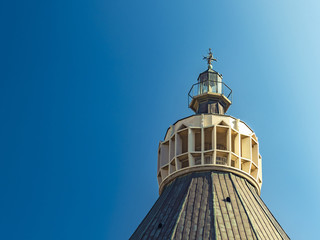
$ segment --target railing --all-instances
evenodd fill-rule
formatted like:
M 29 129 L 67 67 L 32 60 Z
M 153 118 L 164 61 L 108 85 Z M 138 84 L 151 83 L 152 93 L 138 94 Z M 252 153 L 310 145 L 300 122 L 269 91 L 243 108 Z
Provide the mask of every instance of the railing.
M 190 105 L 191 100 L 196 96 L 206 93 L 212 92 L 210 93 L 215 93 L 223 95 L 229 99 L 232 103 L 232 91 L 226 84 L 221 81 L 207 80 L 208 81 L 199 82 L 195 84 L 193 84 L 188 94 L 188 105 Z

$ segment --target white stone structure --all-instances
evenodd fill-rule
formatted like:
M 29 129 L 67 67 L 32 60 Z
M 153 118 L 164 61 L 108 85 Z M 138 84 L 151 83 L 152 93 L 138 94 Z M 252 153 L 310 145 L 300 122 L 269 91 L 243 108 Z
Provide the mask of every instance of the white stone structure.
M 178 176 L 195 171 L 205 171 L 212 170 L 232 172 L 246 178 L 254 185 L 260 194 L 262 182 L 262 175 L 261 156 L 259 153 L 259 145 L 258 140 L 254 132 L 243 122 L 238 119 L 226 115 L 212 114 L 203 114 L 199 115 L 194 115 L 178 121 L 168 129 L 164 141 L 159 143 L 158 158 L 158 180 L 160 193 L 165 185 L 169 183 Z

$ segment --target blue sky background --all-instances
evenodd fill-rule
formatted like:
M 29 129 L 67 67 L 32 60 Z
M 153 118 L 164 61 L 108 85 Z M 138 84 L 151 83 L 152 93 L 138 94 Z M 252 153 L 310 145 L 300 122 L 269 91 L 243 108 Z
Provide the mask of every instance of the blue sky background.
M 263 161 L 263 175 L 262 198 L 285 230 L 292 239 L 316 239 L 318 235 L 320 208 L 320 165 L 319 161 L 320 111 L 319 107 L 320 3 L 316 0 L 220 1 L 192 0 L 158 1 L 104 1 L 100 0 L 54 1 L 11 1 L 0 2 L 0 117 L 0 239 L 37 239 L 128 239 L 159 196 L 156 175 L 158 141 L 162 140 L 168 127 L 177 120 L 193 113 L 187 106 L 187 93 L 201 71 L 207 69 L 202 59 L 210 46 L 219 61 L 213 67 L 224 75 L 224 80 L 233 90 L 233 104 L 228 113 L 246 122 L 258 134 Z

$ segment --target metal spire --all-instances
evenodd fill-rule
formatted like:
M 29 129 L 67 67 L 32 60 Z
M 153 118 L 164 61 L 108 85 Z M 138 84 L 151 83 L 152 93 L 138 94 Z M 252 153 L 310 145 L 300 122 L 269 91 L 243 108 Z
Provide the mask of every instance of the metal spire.
M 217 61 L 218 60 L 214 58 L 212 52 L 211 53 L 211 48 L 209 48 L 208 56 L 204 57 L 203 56 L 203 60 L 206 60 L 208 65 L 208 69 L 212 69 L 212 63 L 213 61 Z

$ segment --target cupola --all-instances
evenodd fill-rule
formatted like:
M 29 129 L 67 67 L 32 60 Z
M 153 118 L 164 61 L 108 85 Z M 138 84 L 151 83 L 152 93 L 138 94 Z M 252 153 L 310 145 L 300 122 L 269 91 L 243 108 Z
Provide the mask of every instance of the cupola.
M 217 61 L 212 54 L 211 49 L 209 49 L 208 56 L 202 59 L 207 60 L 208 64 L 208 69 L 200 74 L 197 80 L 197 83 L 192 86 L 188 94 L 189 103 L 189 107 L 197 114 L 210 113 L 221 114 L 225 114 L 228 109 L 232 103 L 232 90 L 223 82 L 221 74 L 212 69 L 212 62 Z

